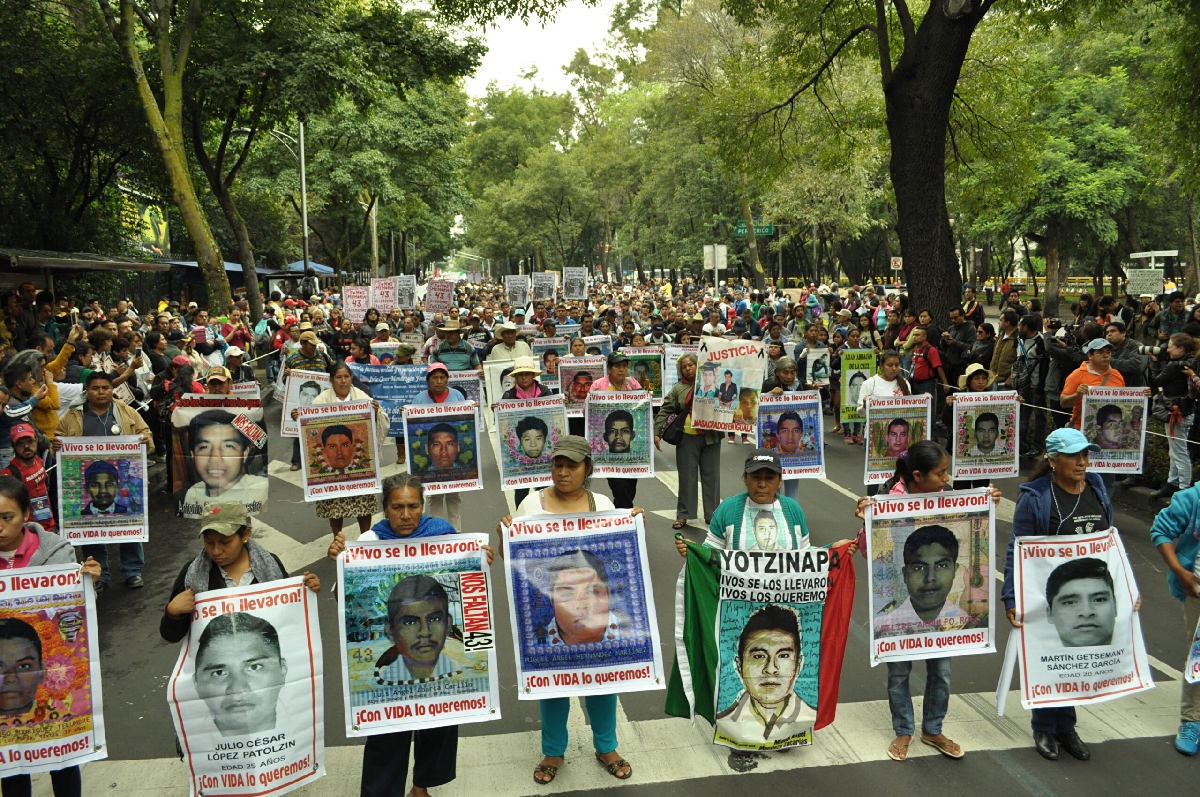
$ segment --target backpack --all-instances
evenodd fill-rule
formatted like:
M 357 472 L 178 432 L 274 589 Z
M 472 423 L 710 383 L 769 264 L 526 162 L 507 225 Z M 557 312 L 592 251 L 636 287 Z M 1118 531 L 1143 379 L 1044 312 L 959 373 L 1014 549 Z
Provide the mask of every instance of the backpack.
M 1045 351 L 1045 342 L 1039 334 L 1029 342 L 1017 336 L 1017 356 L 1013 365 L 1011 377 L 1012 383 L 1016 390 L 1023 393 L 1027 390 L 1037 390 L 1043 388 L 1048 367 L 1048 358 Z

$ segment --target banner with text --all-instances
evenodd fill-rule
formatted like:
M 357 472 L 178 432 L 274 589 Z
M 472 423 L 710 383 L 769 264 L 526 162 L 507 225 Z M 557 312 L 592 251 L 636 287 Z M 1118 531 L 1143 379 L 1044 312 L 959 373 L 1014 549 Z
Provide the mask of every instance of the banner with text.
M 342 289 L 342 305 L 344 316 L 354 324 L 363 324 L 367 310 L 371 308 L 371 290 L 369 286 L 345 285 Z
M 438 313 L 449 313 L 456 307 L 455 298 L 455 281 L 448 279 L 434 279 L 427 282 L 424 304 L 424 312 L 428 316 Z
M 398 306 L 397 302 L 399 285 L 399 277 L 377 277 L 370 280 L 370 306 L 375 308 L 383 315 L 387 315 L 393 308 Z
M 870 562 L 870 665 L 885 662 L 995 652 L 994 580 L 995 508 L 991 495 L 982 489 L 967 491 L 879 496 L 866 512 L 867 557 Z
M 181 643 L 179 656 L 167 687 L 167 701 L 188 772 L 192 795 L 245 796 L 284 794 L 324 776 L 324 707 L 322 646 L 315 593 L 304 586 L 302 576 L 246 586 L 208 591 L 197 595 L 188 637 Z
M 699 370 L 695 395 L 692 408 L 692 422 L 695 429 L 709 429 L 753 435 L 757 429 L 759 395 L 764 377 L 766 353 L 761 341 L 733 340 L 704 336 L 699 345 Z
M 123 436 L 107 437 L 60 437 L 61 447 L 57 453 L 58 481 L 59 531 L 65 540 L 75 545 L 115 542 L 143 542 L 148 540 L 148 503 L 146 473 L 146 445 L 138 436 Z
M 1022 706 L 1028 709 L 1075 705 L 1109 700 L 1151 689 L 1153 681 L 1138 614 L 1133 609 L 1139 593 L 1119 534 L 1115 528 L 1091 534 L 1014 538 L 1016 611 L 1024 626 L 1015 632 L 1020 637 L 1019 664 L 1022 686 Z
M 487 535 L 460 534 L 432 537 L 349 543 L 337 562 L 340 642 L 347 735 L 353 737 L 500 719 L 490 575 L 483 546 Z
M 1017 393 L 1013 391 L 991 392 L 971 392 L 961 391 L 953 396 L 952 443 L 952 463 L 951 472 L 954 479 L 979 480 L 1017 477 L 1019 470 L 1019 430 Z
M 579 515 L 544 515 L 517 517 L 503 530 L 508 595 L 517 666 L 519 700 L 660 689 L 664 686 L 661 653 L 642 519 L 619 511 Z
M 313 501 L 362 495 L 379 495 L 382 487 L 380 450 L 373 403 L 365 400 L 306 406 L 299 409 L 301 462 L 304 481 L 304 500 Z
M 90 577 L 83 576 L 77 564 L 8 569 L 0 579 L 0 643 L 4 648 L 4 706 L 0 714 L 0 777 L 56 770 L 107 757 L 102 701 L 99 642 L 96 619 L 95 596 Z
M 877 371 L 877 355 L 872 349 L 844 349 L 841 354 L 841 364 L 840 419 L 843 424 L 861 422 L 865 420 L 865 416 L 859 409 L 861 385 Z
M 470 402 L 406 406 L 403 410 L 404 433 L 407 449 L 406 465 L 409 473 L 417 475 L 424 486 L 425 495 L 430 495 L 483 489 L 480 464 L 480 454 L 477 405 Z

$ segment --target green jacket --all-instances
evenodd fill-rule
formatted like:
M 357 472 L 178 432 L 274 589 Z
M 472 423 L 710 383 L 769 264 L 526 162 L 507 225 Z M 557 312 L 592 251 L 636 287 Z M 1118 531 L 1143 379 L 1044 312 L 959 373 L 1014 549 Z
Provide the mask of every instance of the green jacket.
M 694 386 L 680 381 L 666 395 L 654 421 L 654 433 L 656 437 L 660 437 L 665 427 L 669 416 L 681 412 L 688 403 L 688 396 Z M 724 433 L 718 430 L 697 430 L 697 432 L 704 435 L 706 445 L 720 444 Z

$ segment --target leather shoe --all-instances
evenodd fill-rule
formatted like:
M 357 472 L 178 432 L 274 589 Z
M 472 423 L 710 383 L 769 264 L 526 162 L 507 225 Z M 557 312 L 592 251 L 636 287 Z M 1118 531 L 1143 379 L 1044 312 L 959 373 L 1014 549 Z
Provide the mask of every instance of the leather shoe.
M 1059 744 L 1055 737 L 1047 733 L 1035 731 L 1034 736 L 1035 749 L 1043 758 L 1053 761 L 1058 760 L 1060 752 Z
M 1075 731 L 1058 734 L 1057 740 L 1062 749 L 1075 758 L 1082 761 L 1090 760 L 1090 750 Z
M 136 575 L 126 579 L 125 583 L 127 588 L 134 589 L 139 589 L 144 587 L 145 582 L 141 575 Z

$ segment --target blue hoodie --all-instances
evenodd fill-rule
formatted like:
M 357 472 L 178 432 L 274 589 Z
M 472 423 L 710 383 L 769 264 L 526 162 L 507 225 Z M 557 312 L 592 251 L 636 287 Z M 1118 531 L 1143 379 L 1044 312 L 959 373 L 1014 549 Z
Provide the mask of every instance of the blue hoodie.
M 1174 493 L 1168 506 L 1159 512 L 1153 522 L 1150 532 L 1151 541 L 1156 547 L 1166 542 L 1174 543 L 1176 556 L 1181 566 L 1192 572 L 1200 546 L 1200 483 Z M 1176 575 L 1168 570 L 1167 578 L 1171 594 L 1178 600 L 1185 600 L 1184 589 Z
M 411 534 L 402 538 L 393 532 L 389 522 L 386 517 L 377 522 L 369 531 L 374 534 L 376 539 L 383 540 L 408 539 L 418 537 L 430 537 L 447 535 L 456 533 L 456 529 L 446 520 L 426 515 L 422 515 L 417 527 Z

